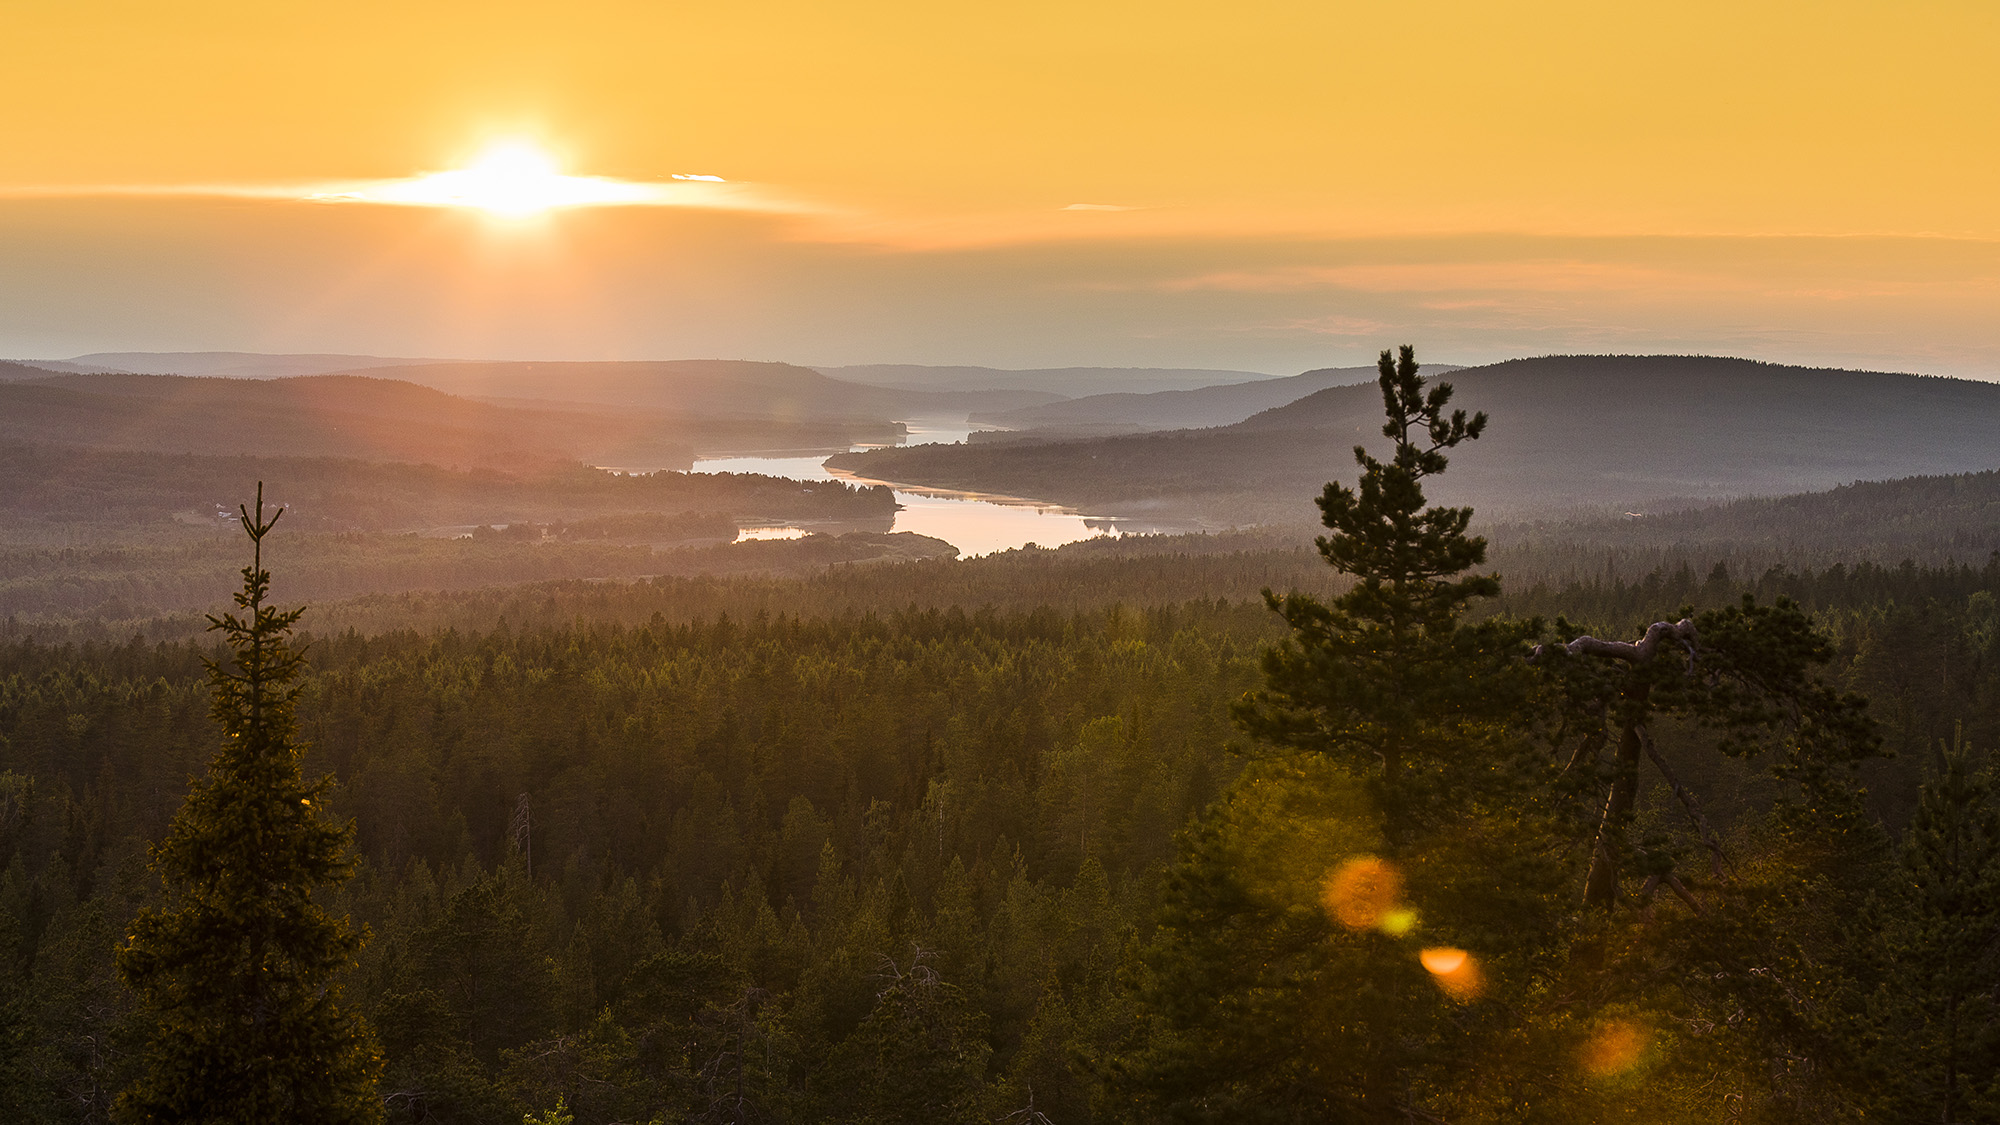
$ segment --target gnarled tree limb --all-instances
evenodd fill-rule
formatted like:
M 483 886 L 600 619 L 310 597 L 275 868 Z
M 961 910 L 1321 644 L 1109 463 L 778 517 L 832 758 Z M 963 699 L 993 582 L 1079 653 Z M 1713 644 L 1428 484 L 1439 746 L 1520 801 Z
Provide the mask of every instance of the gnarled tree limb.
M 1571 655 L 1591 655 L 1644 664 L 1652 659 L 1662 641 L 1672 639 L 1692 654 L 1697 638 L 1693 620 L 1685 618 L 1676 623 L 1656 622 L 1649 626 L 1638 642 L 1608 641 L 1588 636 L 1577 637 L 1561 647 Z M 1536 645 L 1530 660 L 1539 660 L 1549 645 Z

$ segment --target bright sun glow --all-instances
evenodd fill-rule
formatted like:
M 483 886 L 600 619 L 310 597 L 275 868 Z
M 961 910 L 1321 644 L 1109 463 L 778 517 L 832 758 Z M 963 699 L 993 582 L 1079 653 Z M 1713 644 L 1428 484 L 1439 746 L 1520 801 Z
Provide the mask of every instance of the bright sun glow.
M 659 185 L 563 174 L 549 154 L 526 142 L 509 142 L 491 147 L 469 167 L 397 181 L 389 181 L 357 190 L 317 194 L 312 198 L 425 206 L 466 207 L 505 217 L 524 217 L 559 208 L 659 204 L 674 201 L 668 194 L 680 185 Z M 673 180 L 719 182 L 719 177 L 676 175 Z
M 467 169 L 428 176 L 413 186 L 436 193 L 442 201 L 508 215 L 528 214 L 564 204 L 576 191 L 568 181 L 576 178 L 560 175 L 552 158 L 529 146 L 516 144 L 495 147 Z
M 476 208 L 500 215 L 521 217 L 555 208 L 621 201 L 619 186 L 592 178 L 562 175 L 551 156 L 526 143 L 510 143 L 492 147 L 467 169 L 437 173 L 410 181 L 403 191 L 409 202 Z

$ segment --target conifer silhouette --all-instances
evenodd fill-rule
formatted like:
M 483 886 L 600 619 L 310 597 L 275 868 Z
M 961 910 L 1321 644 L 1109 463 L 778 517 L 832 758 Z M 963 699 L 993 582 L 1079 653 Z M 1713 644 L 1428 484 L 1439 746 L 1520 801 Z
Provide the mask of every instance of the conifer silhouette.
M 1527 634 L 1522 626 L 1462 620 L 1471 602 L 1499 594 L 1499 581 L 1491 575 L 1465 573 L 1485 563 L 1486 539 L 1467 534 L 1472 508 L 1429 505 L 1423 485 L 1448 467 L 1446 452 L 1484 432 L 1487 416 L 1449 409 L 1453 385 L 1422 378 L 1411 346 L 1380 353 L 1378 381 L 1387 419 L 1380 432 L 1394 444 L 1386 462 L 1357 445 L 1352 452 L 1360 472 L 1354 487 L 1330 481 L 1317 501 L 1330 534 L 1315 540 L 1329 565 L 1354 580 L 1348 591 L 1328 601 L 1297 593 L 1264 596 L 1292 629 L 1291 638 L 1263 655 L 1264 686 L 1245 695 L 1233 711 L 1241 728 L 1272 747 L 1321 754 L 1374 780 L 1392 823 L 1413 805 L 1417 790 L 1448 788 L 1468 772 L 1466 740 L 1482 740 L 1481 726 L 1513 713 L 1521 683 L 1513 659 Z
M 165 904 L 139 913 L 116 960 L 120 977 L 133 990 L 152 1021 L 144 1074 L 117 1102 L 118 1117 L 128 1122 L 359 1123 L 382 1119 L 375 1086 L 381 1058 L 365 1022 L 341 1008 L 335 977 L 353 958 L 362 938 L 313 899 L 316 891 L 342 884 L 352 871 L 351 826 L 327 823 L 319 806 L 333 779 L 303 780 L 294 711 L 303 656 L 288 640 L 304 609 L 280 610 L 265 605 L 271 576 L 261 566 L 261 545 L 284 509 L 265 518 L 260 481 L 256 510 L 238 509 L 254 551 L 233 611 L 209 616 L 210 629 L 223 633 L 234 655 L 227 662 L 209 661 L 214 717 L 222 726 L 224 742 L 151 857 L 166 889 Z

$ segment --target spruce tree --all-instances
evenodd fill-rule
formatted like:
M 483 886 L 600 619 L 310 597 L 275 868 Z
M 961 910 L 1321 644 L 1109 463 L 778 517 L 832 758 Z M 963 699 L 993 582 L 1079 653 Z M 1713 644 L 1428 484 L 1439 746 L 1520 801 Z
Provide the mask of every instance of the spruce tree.
M 1183 839 L 1181 858 L 1167 875 L 1156 927 L 1126 969 L 1137 994 L 1134 1043 L 1110 1062 L 1114 1090 L 1138 1120 L 1282 1123 L 1432 1121 L 1478 1101 L 1471 1076 L 1516 1049 L 1506 1014 L 1519 1008 L 1556 956 L 1564 869 L 1537 812 L 1547 763 L 1529 741 L 1532 674 L 1522 658 L 1533 624 L 1464 622 L 1471 604 L 1498 592 L 1497 578 L 1466 573 L 1484 562 L 1485 541 L 1468 534 L 1470 508 L 1429 506 L 1423 485 L 1447 467 L 1446 451 L 1482 434 L 1486 417 L 1449 409 L 1451 385 L 1427 385 L 1408 346 L 1379 360 L 1388 458 L 1356 448 L 1357 484 L 1329 483 L 1317 501 L 1330 533 L 1317 541 L 1324 559 L 1354 583 L 1336 599 L 1265 594 L 1293 634 L 1263 658 L 1264 685 L 1236 705 L 1237 722 L 1263 744 L 1255 761 Z M 1383 873 L 1363 902 L 1346 903 L 1340 875 L 1354 866 Z M 1459 953 L 1451 970 L 1430 969 L 1425 950 Z
M 1472 508 L 1428 505 L 1424 483 L 1447 469 L 1446 451 L 1482 435 L 1488 418 L 1448 409 L 1454 387 L 1422 378 L 1410 345 L 1380 355 L 1378 380 L 1387 417 L 1381 431 L 1394 445 L 1386 462 L 1357 445 L 1352 455 L 1362 471 L 1355 486 L 1330 481 L 1317 501 L 1329 534 L 1315 540 L 1326 562 L 1355 581 L 1350 590 L 1327 603 L 1306 594 L 1264 595 L 1293 631 L 1290 640 L 1265 652 L 1263 688 L 1247 695 L 1234 710 L 1240 727 L 1271 747 L 1322 755 L 1376 784 L 1394 843 L 1404 835 L 1400 822 L 1426 797 L 1436 799 L 1478 773 L 1469 744 L 1487 741 L 1491 724 L 1518 711 L 1524 684 L 1516 657 L 1532 626 L 1485 624 L 1470 627 L 1461 620 L 1473 601 L 1498 595 L 1500 582 L 1491 575 L 1465 574 L 1485 561 L 1486 539 L 1467 534 Z
M 294 711 L 304 659 L 289 638 L 304 609 L 278 610 L 266 604 L 271 577 L 261 566 L 261 546 L 284 509 L 265 519 L 260 482 L 256 510 L 239 509 L 254 550 L 232 612 L 209 616 L 210 629 L 223 633 L 233 656 L 207 663 L 213 690 L 212 715 L 222 728 L 223 743 L 151 857 L 165 888 L 165 903 L 139 913 L 117 958 L 118 971 L 152 1021 L 145 1073 L 117 1102 L 118 1116 L 128 1122 L 363 1123 L 382 1118 L 375 1087 L 380 1057 L 366 1023 L 341 1007 L 336 975 L 351 963 L 362 939 L 344 920 L 329 916 L 314 894 L 342 884 L 352 871 L 351 828 L 324 820 L 323 801 L 333 779 L 303 780 Z
M 2000 1111 L 2000 805 L 1994 801 L 1996 779 L 1992 767 L 1978 768 L 1961 737 L 1937 756 L 1906 837 L 1897 878 L 1880 911 L 1881 928 L 1868 942 L 1889 964 L 1870 1006 L 1875 1035 L 1865 1086 L 1882 1117 L 1893 1120 L 1952 1122 L 1992 1121 Z

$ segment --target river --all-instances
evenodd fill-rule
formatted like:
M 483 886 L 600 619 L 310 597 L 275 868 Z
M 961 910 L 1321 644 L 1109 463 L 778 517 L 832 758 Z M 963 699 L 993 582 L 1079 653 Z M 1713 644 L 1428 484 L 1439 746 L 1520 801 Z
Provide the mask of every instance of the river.
M 1053 546 L 1117 533 L 1115 521 L 1032 500 L 977 493 L 895 487 L 895 498 L 902 507 L 894 516 L 893 531 L 917 533 L 941 539 L 959 548 L 962 557 L 974 557 L 1030 544 Z M 823 451 L 805 455 L 715 457 L 696 461 L 694 473 L 756 473 L 802 480 L 859 479 L 830 472 L 821 464 L 830 453 Z M 908 421 L 907 445 L 964 442 L 973 428 L 964 418 L 950 419 L 917 419 Z M 753 527 L 744 529 L 738 540 L 798 537 L 806 533 L 795 527 Z

